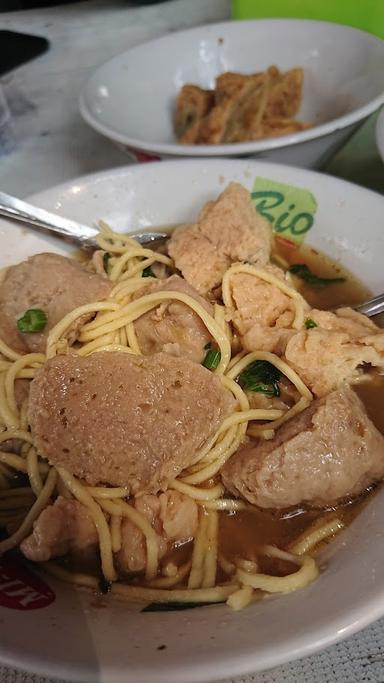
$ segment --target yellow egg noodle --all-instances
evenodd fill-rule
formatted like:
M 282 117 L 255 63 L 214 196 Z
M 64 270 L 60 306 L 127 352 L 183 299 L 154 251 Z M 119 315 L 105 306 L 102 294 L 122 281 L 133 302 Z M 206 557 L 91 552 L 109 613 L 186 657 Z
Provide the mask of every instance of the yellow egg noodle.
M 300 378 L 280 357 L 268 352 L 237 353 L 232 357 L 232 333 L 225 315 L 232 303 L 231 278 L 235 273 L 244 272 L 274 284 L 293 300 L 295 312 L 293 326 L 298 329 L 303 326 L 305 301 L 297 291 L 271 274 L 246 264 L 234 264 L 225 274 L 222 287 L 224 306 L 215 304 L 212 317 L 198 301 L 183 293 L 162 290 L 132 299 L 133 294 L 145 286 L 142 276 L 144 269 L 156 263 L 173 266 L 170 258 L 139 245 L 131 238 L 113 232 L 105 223 L 100 223 L 99 248 L 109 253 L 108 276 L 115 283 L 109 299 L 81 306 L 64 317 L 50 332 L 45 353 L 18 354 L 0 339 L 0 444 L 15 439 L 21 443 L 20 454 L 0 450 L 0 527 L 7 528 L 10 535 L 0 542 L 0 554 L 17 546 L 31 531 L 42 510 L 58 495 L 76 499 L 88 509 L 97 530 L 102 572 L 112 594 L 131 601 L 162 602 L 226 602 L 235 610 L 245 607 L 258 595 L 265 593 L 284 593 L 304 587 L 318 575 L 318 567 L 309 552 L 321 541 L 337 532 L 343 523 L 336 518 L 307 532 L 287 552 L 268 545 L 262 551 L 265 555 L 282 559 L 297 567 L 290 575 L 279 577 L 260 573 L 257 562 L 242 557 L 232 563 L 219 553 L 219 534 L 220 512 L 252 511 L 252 506 L 242 501 L 226 497 L 225 489 L 216 477 L 223 465 L 245 440 L 248 429 L 252 435 L 270 438 L 279 425 L 309 405 L 312 395 Z M 214 371 L 236 400 L 236 409 L 222 424 L 215 435 L 199 450 L 192 465 L 169 483 L 169 488 L 190 497 L 198 504 L 199 518 L 191 559 L 178 567 L 172 563 L 160 568 L 158 536 L 148 520 L 130 504 L 125 487 L 88 486 L 61 467 L 52 467 L 38 455 L 28 428 L 27 401 L 18 407 L 15 395 L 15 380 L 21 378 L 32 379 L 47 359 L 69 351 L 65 335 L 70 326 L 85 314 L 93 314 L 93 319 L 81 326 L 77 344 L 70 351 L 83 356 L 102 351 L 114 351 L 141 354 L 133 323 L 143 314 L 172 300 L 185 304 L 198 315 L 211 335 L 221 354 L 218 366 Z M 299 401 L 289 410 L 252 409 L 246 394 L 235 379 L 254 360 L 267 360 L 293 383 L 300 395 Z M 146 566 L 142 586 L 118 582 L 113 555 L 122 548 L 122 522 L 126 518 L 142 532 L 146 546 Z M 67 570 L 51 560 L 42 564 L 50 574 L 80 586 L 97 589 L 100 583 L 95 576 Z M 15 472 L 28 476 L 29 483 L 14 487 Z M 219 583 L 216 578 L 219 572 L 226 578 Z

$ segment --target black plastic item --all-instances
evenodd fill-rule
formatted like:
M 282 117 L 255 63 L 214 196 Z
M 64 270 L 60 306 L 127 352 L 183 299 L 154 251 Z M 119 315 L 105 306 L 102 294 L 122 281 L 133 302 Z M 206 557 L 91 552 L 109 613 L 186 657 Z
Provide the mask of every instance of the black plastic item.
M 33 8 L 40 7 L 54 6 L 62 4 L 68 4 L 73 2 L 77 2 L 79 0 L 0 0 L 0 12 L 14 11 Z
M 0 30 L 0 76 L 45 52 L 49 48 L 49 43 L 47 39 L 42 37 L 14 32 L 5 30 Z
M 14 11 L 33 8 L 54 6 L 78 2 L 78 0 L 0 0 L 0 13 L 3 12 Z M 155 4 L 166 0 L 129 0 L 126 5 L 140 5 Z

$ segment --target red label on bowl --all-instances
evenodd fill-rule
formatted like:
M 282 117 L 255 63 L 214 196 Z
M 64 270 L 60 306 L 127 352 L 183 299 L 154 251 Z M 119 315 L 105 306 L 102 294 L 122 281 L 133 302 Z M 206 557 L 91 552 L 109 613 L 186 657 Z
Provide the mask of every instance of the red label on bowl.
M 20 562 L 10 556 L 5 556 L 0 559 L 0 606 L 17 610 L 26 610 L 39 609 L 50 605 L 55 599 L 55 595 L 48 585 L 41 579 Z
M 161 157 L 157 155 L 145 152 L 139 149 L 130 147 L 126 147 L 126 151 L 133 157 L 133 159 L 140 163 L 145 162 L 157 161 L 161 160 Z

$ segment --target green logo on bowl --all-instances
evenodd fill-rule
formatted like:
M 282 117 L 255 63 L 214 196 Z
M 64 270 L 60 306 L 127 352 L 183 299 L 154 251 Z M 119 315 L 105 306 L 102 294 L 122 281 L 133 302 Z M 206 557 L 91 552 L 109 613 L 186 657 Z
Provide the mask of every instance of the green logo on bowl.
M 317 202 L 312 193 L 308 190 L 270 180 L 265 178 L 256 177 L 251 194 L 256 210 L 272 224 L 274 232 L 289 241 L 301 244 L 304 240 L 306 235 L 314 223 L 314 218 L 317 208 Z

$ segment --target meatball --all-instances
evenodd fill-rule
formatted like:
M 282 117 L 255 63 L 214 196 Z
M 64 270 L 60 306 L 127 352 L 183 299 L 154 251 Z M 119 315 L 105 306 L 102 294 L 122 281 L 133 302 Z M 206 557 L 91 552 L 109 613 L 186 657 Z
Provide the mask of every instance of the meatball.
M 272 244 L 272 231 L 268 222 L 256 212 L 248 191 L 238 183 L 231 183 L 215 202 L 210 202 L 202 209 L 197 223 L 176 228 L 169 241 L 167 250 L 186 280 L 203 296 L 221 284 L 222 277 L 232 262 L 246 261 L 263 265 L 268 262 Z
M 199 316 L 187 305 L 175 300 L 169 302 L 165 302 L 137 319 L 135 323 L 135 329 L 141 352 L 145 355 L 152 354 L 164 350 L 175 355 L 179 355 L 200 363 L 204 357 L 204 347 L 213 339 Z M 177 275 L 173 275 L 165 280 L 157 280 L 138 292 L 135 297 L 163 291 L 173 291 L 185 294 L 197 301 L 208 313 L 213 314 L 213 306 L 199 295 L 193 287 Z
M 112 285 L 107 278 L 87 271 L 78 263 L 63 256 L 51 253 L 38 254 L 19 264 L 9 268 L 0 286 L 0 336 L 10 347 L 19 352 L 44 352 L 49 331 L 68 313 L 82 305 L 107 298 Z M 17 329 L 17 321 L 25 311 L 32 308 L 43 310 L 48 318 L 47 324 L 42 332 L 22 333 Z M 78 320 L 67 334 L 71 341 L 75 340 L 78 327 L 86 321 L 87 317 Z
M 232 394 L 222 386 L 220 379 L 204 367 L 186 359 L 176 358 L 163 352 L 149 356 L 136 356 L 120 352 L 98 352 L 84 358 L 71 355 L 54 357 L 45 364 L 31 384 L 29 415 L 32 434 L 39 453 L 55 465 L 61 465 L 90 484 L 105 483 L 115 486 L 126 486 L 132 493 L 143 492 L 154 493 L 166 486 L 168 480 L 174 478 L 191 463 L 200 447 L 213 435 L 235 404 Z
M 330 506 L 347 497 L 357 496 L 371 484 L 384 477 L 384 438 L 368 417 L 363 404 L 352 389 L 345 387 L 313 402 L 306 410 L 281 426 L 272 440 L 250 444 L 241 449 L 227 462 L 222 471 L 223 484 L 233 493 L 262 508 L 286 508 L 304 503 L 315 507 Z

